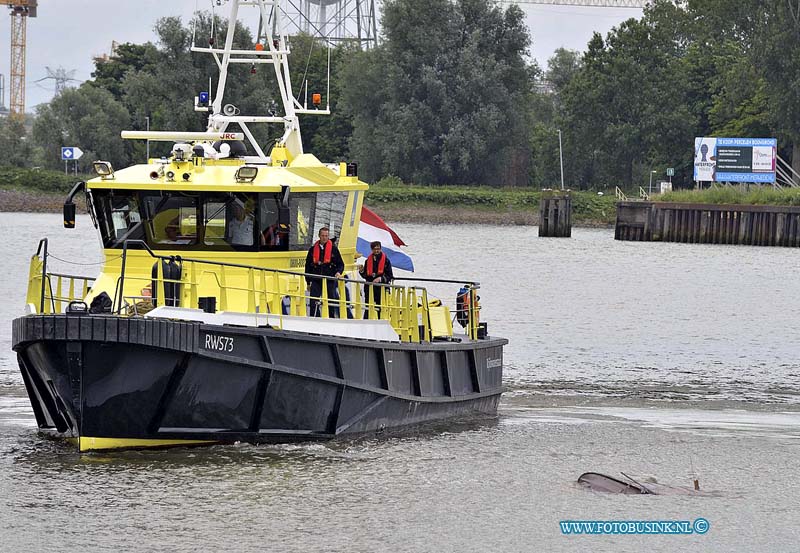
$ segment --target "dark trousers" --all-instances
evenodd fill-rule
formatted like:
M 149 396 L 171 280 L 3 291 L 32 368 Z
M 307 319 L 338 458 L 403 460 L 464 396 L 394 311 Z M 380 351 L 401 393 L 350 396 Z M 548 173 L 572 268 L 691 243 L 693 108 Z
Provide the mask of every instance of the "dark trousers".
M 310 296 L 311 296 L 310 307 L 310 316 L 317 317 L 321 317 L 322 279 L 311 281 Z M 326 280 L 327 285 L 328 313 L 330 318 L 339 318 L 339 312 L 338 306 L 334 303 L 338 298 L 338 292 L 335 280 Z

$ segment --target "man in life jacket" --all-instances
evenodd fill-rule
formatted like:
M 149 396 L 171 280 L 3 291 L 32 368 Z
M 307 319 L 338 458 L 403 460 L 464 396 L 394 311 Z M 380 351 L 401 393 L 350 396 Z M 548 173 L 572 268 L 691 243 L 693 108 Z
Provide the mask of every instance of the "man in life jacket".
M 319 238 L 308 251 L 305 267 L 305 272 L 309 274 L 340 278 L 344 270 L 344 263 L 338 249 L 329 238 L 329 227 L 324 227 L 319 230 Z M 327 295 L 329 302 L 329 316 L 333 318 L 339 313 L 334 301 L 338 298 L 336 280 L 306 277 L 310 285 L 311 305 L 311 316 L 321 316 L 320 309 L 320 299 L 322 295 L 322 281 L 325 280 L 327 284 Z
M 382 246 L 380 241 L 374 241 L 370 243 L 371 253 L 362 267 L 359 272 L 366 282 L 371 283 L 390 284 L 393 279 L 392 265 L 386 254 L 382 252 Z M 372 301 L 376 304 L 377 315 L 380 316 L 380 308 L 382 297 L 381 287 L 377 286 L 365 285 L 365 301 L 368 305 Z M 369 318 L 369 307 L 366 308 L 364 315 L 365 319 Z

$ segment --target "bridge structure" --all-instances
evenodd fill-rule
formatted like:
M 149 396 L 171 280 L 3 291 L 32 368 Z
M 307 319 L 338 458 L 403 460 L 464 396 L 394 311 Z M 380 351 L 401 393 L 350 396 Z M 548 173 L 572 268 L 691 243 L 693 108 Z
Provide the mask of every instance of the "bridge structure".
M 606 7 L 629 8 L 641 8 L 648 4 L 650 0 L 498 0 L 503 4 L 511 4 L 528 5 L 532 4 L 551 5 L 581 6 L 586 7 Z
M 368 48 L 378 43 L 378 25 L 382 0 L 285 0 L 284 11 L 290 27 L 289 34 L 300 32 L 323 38 L 330 43 L 345 41 L 356 41 L 363 48 Z M 643 8 L 650 0 L 498 0 L 503 5 L 517 4 L 524 7 L 530 5 L 555 5 L 609 8 Z

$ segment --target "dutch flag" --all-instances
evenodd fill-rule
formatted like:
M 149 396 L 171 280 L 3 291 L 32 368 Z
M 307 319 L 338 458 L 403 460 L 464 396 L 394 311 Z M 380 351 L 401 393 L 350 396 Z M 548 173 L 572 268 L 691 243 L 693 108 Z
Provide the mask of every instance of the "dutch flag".
M 371 255 L 370 242 L 375 241 L 381 241 L 382 250 L 388 257 L 393 267 L 413 272 L 414 268 L 412 259 L 399 248 L 405 244 L 400 238 L 379 216 L 369 209 L 362 206 L 357 243 L 357 251 L 365 257 Z

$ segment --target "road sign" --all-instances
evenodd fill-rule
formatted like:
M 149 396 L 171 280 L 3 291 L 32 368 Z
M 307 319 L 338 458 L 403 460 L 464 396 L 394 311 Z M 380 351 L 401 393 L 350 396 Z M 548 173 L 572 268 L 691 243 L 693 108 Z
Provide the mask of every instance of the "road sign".
M 666 171 L 666 175 L 670 177 L 674 176 L 674 168 L 667 168 Z
M 83 154 L 83 152 L 80 148 L 76 147 L 61 147 L 61 159 L 65 161 L 73 160 L 77 160 L 81 158 Z

